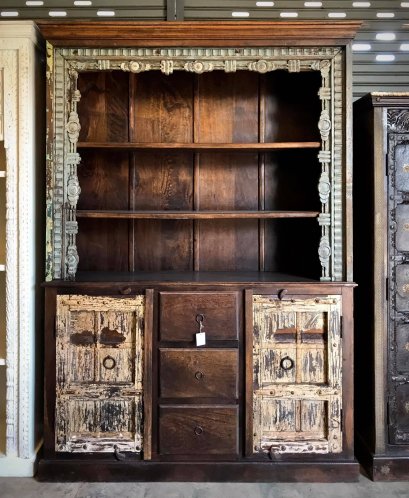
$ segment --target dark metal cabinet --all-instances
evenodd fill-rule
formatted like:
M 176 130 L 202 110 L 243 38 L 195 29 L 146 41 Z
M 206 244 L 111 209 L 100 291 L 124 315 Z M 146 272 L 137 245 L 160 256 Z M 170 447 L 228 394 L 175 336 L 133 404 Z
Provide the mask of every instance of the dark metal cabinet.
M 354 108 L 354 129 L 355 193 L 355 277 L 359 287 L 356 294 L 357 303 L 356 380 L 356 420 L 358 453 L 374 479 L 390 480 L 400 478 L 409 478 L 409 93 L 403 94 L 371 94 L 357 101 Z

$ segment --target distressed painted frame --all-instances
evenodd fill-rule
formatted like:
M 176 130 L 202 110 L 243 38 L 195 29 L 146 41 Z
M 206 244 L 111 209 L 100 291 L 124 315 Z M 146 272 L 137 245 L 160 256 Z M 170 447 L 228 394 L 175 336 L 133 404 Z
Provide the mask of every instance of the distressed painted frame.
M 306 453 L 325 454 L 342 452 L 342 349 L 341 331 L 342 301 L 340 296 L 333 295 L 316 297 L 298 298 L 282 301 L 273 296 L 253 295 L 253 320 L 254 324 L 253 345 L 253 453 L 268 452 L 271 456 L 283 454 Z M 302 351 L 315 350 L 299 340 L 289 346 L 284 343 L 284 350 L 268 340 L 270 329 L 274 320 L 273 315 L 279 315 L 285 326 L 290 326 L 289 314 L 293 315 L 296 324 L 301 314 L 321 315 L 326 317 L 326 336 L 321 357 L 327 359 L 321 370 L 325 378 L 324 382 L 303 381 L 302 372 L 305 367 L 305 357 Z M 288 435 L 284 440 L 272 437 L 265 425 L 271 424 L 271 413 L 267 420 L 263 420 L 263 414 L 268 413 L 273 403 L 288 402 L 313 403 L 322 405 L 323 434 L 318 438 L 303 438 L 301 405 L 298 413 L 293 414 L 294 419 L 298 421 L 298 432 Z M 295 349 L 296 357 L 289 371 L 293 373 L 296 368 L 293 382 L 286 378 L 287 373 L 272 365 L 262 367 L 265 353 L 273 352 L 273 356 L 280 356 L 280 352 L 292 347 Z M 271 371 L 274 378 L 281 371 L 284 377 L 281 381 L 266 383 Z M 265 343 L 260 341 L 260 335 L 267 339 Z M 286 358 L 290 361 L 288 356 L 281 359 L 280 366 Z M 303 331 L 297 330 L 297 337 Z M 308 370 L 305 375 L 311 375 Z
M 6 185 L 6 316 L 2 317 L 6 322 L 6 349 L 5 365 L 0 365 L 0 369 L 6 368 L 6 417 L 5 421 L 6 453 L 0 456 L 0 476 L 33 476 L 36 453 L 35 415 L 34 407 L 35 389 L 35 318 L 36 314 L 35 299 L 36 280 L 35 243 L 34 229 L 35 225 L 35 190 L 36 178 L 43 154 L 38 139 L 42 132 L 36 128 L 34 101 L 41 102 L 41 97 L 37 93 L 36 67 L 41 67 L 41 55 L 43 51 L 43 41 L 34 23 L 30 21 L 2 21 L 0 27 L 0 139 L 3 143 L 6 159 L 5 178 L 0 178 Z
M 74 295 L 58 295 L 57 300 L 56 351 L 56 407 L 55 448 L 57 452 L 84 453 L 103 453 L 115 451 L 125 451 L 135 453 L 141 453 L 143 445 L 143 389 L 145 295 L 138 295 L 132 298 Z M 134 427 L 133 433 L 118 429 L 105 433 L 93 433 L 88 427 L 89 433 L 72 435 L 71 430 L 80 417 L 79 423 L 86 424 L 86 415 L 90 417 L 89 426 L 96 425 L 98 403 L 102 404 L 108 402 L 118 411 L 117 420 L 111 426 L 116 427 Z M 124 321 L 129 329 L 114 331 L 118 337 L 122 334 L 127 348 L 121 349 L 121 340 L 110 347 L 100 346 L 102 332 L 99 327 L 101 318 L 114 315 L 115 325 L 119 325 L 117 316 L 122 317 L 121 325 L 125 328 Z M 93 317 L 94 328 L 77 330 L 79 325 L 90 324 L 89 315 Z M 121 365 L 127 355 L 121 355 L 125 350 L 130 354 L 132 364 Z M 87 334 L 84 344 L 75 343 L 73 339 Z M 133 411 L 134 416 L 133 420 L 127 420 L 122 409 L 128 414 Z M 105 418 L 111 419 L 115 418 L 115 413 Z M 120 378 L 120 374 L 131 378 Z M 77 322 L 74 315 L 80 318 Z M 83 377 L 78 380 L 77 375 Z
M 318 157 L 321 167 L 321 174 L 317 188 L 322 208 L 317 221 L 321 227 L 321 238 L 317 250 L 322 269 L 321 281 L 343 281 L 346 277 L 344 255 L 347 251 L 344 230 L 347 208 L 345 199 L 349 181 L 344 169 L 345 147 L 345 135 L 344 112 L 346 95 L 345 86 L 345 53 L 341 47 L 195 48 L 55 48 L 48 44 L 48 103 L 47 108 L 49 124 L 47 154 L 47 224 L 46 279 L 75 279 L 79 259 L 76 244 L 78 228 L 76 217 L 76 207 L 80 193 L 77 171 L 81 159 L 76 149 L 80 128 L 77 110 L 77 103 L 81 97 L 77 88 L 78 73 L 82 71 L 106 71 L 119 70 L 136 73 L 153 70 L 157 70 L 168 75 L 176 71 L 185 71 L 199 74 L 216 70 L 231 72 L 243 70 L 254 71 L 262 74 L 279 69 L 295 72 L 316 70 L 322 73 L 322 85 L 319 92 L 322 108 L 318 126 L 321 135 L 322 145 Z

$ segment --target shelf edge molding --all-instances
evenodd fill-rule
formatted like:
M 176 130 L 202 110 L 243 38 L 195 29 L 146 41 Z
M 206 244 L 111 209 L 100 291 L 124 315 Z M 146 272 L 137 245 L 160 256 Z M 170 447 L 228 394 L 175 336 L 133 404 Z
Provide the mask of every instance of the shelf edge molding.
M 234 150 L 241 151 L 255 151 L 297 149 L 319 149 L 322 143 L 317 141 L 305 142 L 282 142 L 260 143 L 162 143 L 164 142 L 156 143 L 150 142 L 145 143 L 119 142 L 78 142 L 77 149 L 101 149 L 124 150 L 173 150 L 177 151 L 184 150 L 205 150 L 230 151 Z
M 272 219 L 305 218 L 318 218 L 320 211 L 125 211 L 103 210 L 76 210 L 77 218 L 125 219 L 213 219 Z

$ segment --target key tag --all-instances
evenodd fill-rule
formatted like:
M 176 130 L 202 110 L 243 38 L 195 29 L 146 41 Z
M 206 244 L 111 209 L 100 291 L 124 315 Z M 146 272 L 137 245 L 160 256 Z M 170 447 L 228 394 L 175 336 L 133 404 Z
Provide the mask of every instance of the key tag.
M 198 322 L 199 326 L 199 331 L 196 335 L 196 346 L 202 346 L 206 345 L 206 334 L 203 328 L 204 315 L 199 313 L 196 317 L 196 321 Z

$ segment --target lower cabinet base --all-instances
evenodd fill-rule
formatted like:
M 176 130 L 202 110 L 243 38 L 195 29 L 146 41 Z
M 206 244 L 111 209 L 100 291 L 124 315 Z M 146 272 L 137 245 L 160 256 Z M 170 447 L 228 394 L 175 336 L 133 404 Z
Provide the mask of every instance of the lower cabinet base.
M 363 454 L 359 453 L 359 460 L 371 480 L 376 481 L 409 481 L 409 455 L 405 456 L 375 455 L 369 453 Z
M 356 461 L 320 462 L 301 463 L 297 462 L 213 462 L 199 463 L 177 462 L 157 462 L 89 460 L 43 460 L 38 463 L 37 479 L 41 481 L 68 482 L 80 481 L 103 482 L 111 481 L 138 482 L 148 481 L 191 482 L 357 482 L 359 477 L 359 465 Z

